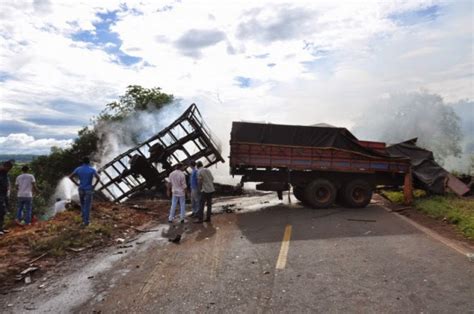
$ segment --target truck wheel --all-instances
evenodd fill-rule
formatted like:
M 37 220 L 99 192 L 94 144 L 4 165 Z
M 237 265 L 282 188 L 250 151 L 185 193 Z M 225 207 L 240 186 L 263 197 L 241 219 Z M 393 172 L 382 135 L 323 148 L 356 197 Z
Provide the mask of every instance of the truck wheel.
M 372 189 L 366 181 L 362 180 L 355 180 L 350 182 L 341 189 L 343 199 L 345 204 L 350 207 L 356 208 L 360 208 L 364 207 L 368 205 L 372 197 Z
M 305 203 L 304 194 L 304 188 L 299 186 L 294 186 L 293 189 L 293 193 L 296 199 L 301 202 L 304 203 Z
M 315 208 L 327 208 L 333 204 L 336 196 L 336 189 L 334 185 L 329 181 L 325 179 L 316 179 L 308 185 L 305 189 L 304 197 L 307 203 L 311 206 Z

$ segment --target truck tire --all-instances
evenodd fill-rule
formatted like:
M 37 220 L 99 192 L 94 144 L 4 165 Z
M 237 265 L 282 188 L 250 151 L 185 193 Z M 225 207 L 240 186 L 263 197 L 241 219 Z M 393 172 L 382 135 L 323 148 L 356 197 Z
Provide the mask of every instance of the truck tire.
M 345 205 L 355 208 L 361 208 L 366 206 L 369 204 L 372 197 L 372 189 L 370 185 L 366 181 L 362 180 L 353 180 L 346 185 L 341 189 L 342 195 Z
M 307 204 L 314 208 L 327 208 L 331 206 L 334 202 L 336 195 L 336 189 L 334 185 L 328 180 L 324 179 L 316 179 L 306 186 L 304 196 L 305 200 Z
M 304 187 L 296 186 L 294 186 L 293 189 L 293 193 L 296 199 L 301 202 L 304 203 L 305 203 L 304 194 Z

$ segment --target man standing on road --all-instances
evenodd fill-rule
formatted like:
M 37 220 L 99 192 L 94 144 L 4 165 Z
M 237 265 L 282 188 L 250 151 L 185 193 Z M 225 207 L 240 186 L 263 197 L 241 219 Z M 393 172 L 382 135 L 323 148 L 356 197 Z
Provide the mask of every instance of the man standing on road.
M 191 202 L 192 212 L 191 217 L 196 217 L 197 214 L 199 210 L 200 204 L 201 193 L 199 189 L 198 182 L 198 170 L 196 167 L 196 162 L 192 161 L 190 164 L 192 170 L 191 173 L 190 180 L 191 198 Z
M 29 167 L 25 165 L 22 168 L 22 174 L 17 177 L 16 180 L 17 191 L 18 209 L 16 219 L 16 223 L 20 224 L 24 217 L 25 225 L 31 225 L 32 211 L 33 189 L 35 193 L 39 192 L 35 183 L 35 177 L 31 174 L 28 173 Z
M 79 193 L 81 208 L 82 217 L 82 221 L 83 226 L 89 226 L 89 219 L 95 185 L 99 182 L 100 178 L 94 168 L 90 166 L 90 159 L 87 157 L 83 157 L 83 164 L 75 169 L 69 176 L 72 181 L 74 176 L 78 176 L 80 181 L 79 188 Z M 93 186 L 93 180 L 94 176 L 97 180 Z
M 0 237 L 9 231 L 4 229 L 4 217 L 6 213 L 7 209 L 8 199 L 9 187 L 9 183 L 8 172 L 13 168 L 13 162 L 7 161 L 0 165 Z
M 174 219 L 176 206 L 178 201 L 180 205 L 180 219 L 181 223 L 184 223 L 185 213 L 185 200 L 186 188 L 187 188 L 185 175 L 183 172 L 184 165 L 180 163 L 176 165 L 176 169 L 169 174 L 168 196 L 171 194 L 172 200 L 169 217 L 168 219 L 168 223 L 172 223 Z
M 196 164 L 198 168 L 198 180 L 199 188 L 201 192 L 201 197 L 200 208 L 198 214 L 196 215 L 198 219 L 196 223 L 203 223 L 204 209 L 204 208 L 207 203 L 207 211 L 206 218 L 204 221 L 209 222 L 211 221 L 212 207 L 212 197 L 215 190 L 213 182 L 214 180 L 212 174 L 208 168 L 203 168 L 202 162 L 198 161 Z

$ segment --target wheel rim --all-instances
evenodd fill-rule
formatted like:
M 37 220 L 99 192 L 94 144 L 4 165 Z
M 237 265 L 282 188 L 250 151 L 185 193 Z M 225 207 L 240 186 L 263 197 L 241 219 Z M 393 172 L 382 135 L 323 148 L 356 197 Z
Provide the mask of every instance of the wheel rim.
M 354 201 L 358 203 L 360 203 L 364 202 L 366 197 L 366 190 L 360 187 L 355 187 L 352 191 L 351 196 Z
M 316 189 L 316 198 L 318 202 L 323 203 L 328 202 L 330 199 L 331 195 L 330 190 L 324 187 L 318 187 L 320 188 Z

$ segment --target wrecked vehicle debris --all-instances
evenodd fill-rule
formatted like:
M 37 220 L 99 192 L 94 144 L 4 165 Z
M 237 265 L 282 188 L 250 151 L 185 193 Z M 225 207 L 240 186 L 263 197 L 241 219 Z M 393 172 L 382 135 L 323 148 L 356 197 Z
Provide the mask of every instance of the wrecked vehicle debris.
M 417 141 L 417 137 L 409 140 L 387 147 L 387 152 L 393 157 L 408 157 L 412 166 L 414 182 L 414 186 L 428 191 L 435 194 L 442 194 L 446 192 L 448 188 L 459 196 L 461 196 L 469 192 L 469 187 L 438 164 L 434 159 L 433 153 L 416 145 Z
M 98 170 L 100 181 L 96 188 L 97 192 L 109 200 L 117 202 L 123 202 L 136 193 L 151 188 L 160 189 L 163 185 L 163 181 L 171 172 L 173 165 L 180 163 L 189 164 L 191 160 L 203 162 L 204 167 L 208 167 L 219 162 L 225 162 L 220 153 L 220 148 L 215 138 L 211 134 L 210 130 L 204 121 L 196 105 L 192 104 L 182 115 L 166 128 L 144 142 L 118 156 Z
M 171 242 L 176 244 L 180 244 L 179 243 L 181 239 L 181 234 L 178 234 L 173 238 L 168 239 L 170 243 Z

